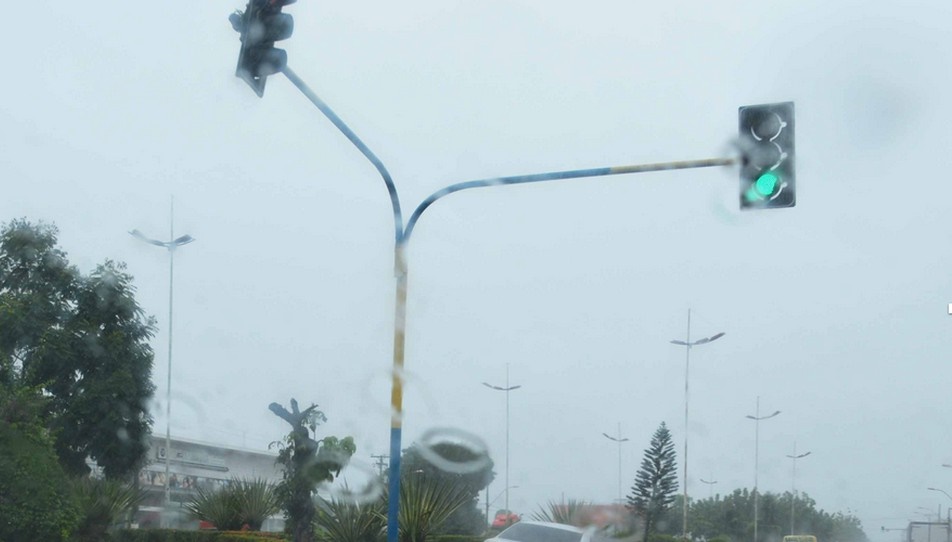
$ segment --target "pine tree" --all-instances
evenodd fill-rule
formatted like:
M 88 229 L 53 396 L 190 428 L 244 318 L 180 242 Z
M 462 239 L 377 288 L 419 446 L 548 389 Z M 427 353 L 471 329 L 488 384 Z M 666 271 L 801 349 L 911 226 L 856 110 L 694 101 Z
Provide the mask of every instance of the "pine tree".
M 652 437 L 650 445 L 645 451 L 643 460 L 627 500 L 628 508 L 644 520 L 644 541 L 647 542 L 649 534 L 659 518 L 673 503 L 678 488 L 676 456 L 671 434 L 663 421 Z

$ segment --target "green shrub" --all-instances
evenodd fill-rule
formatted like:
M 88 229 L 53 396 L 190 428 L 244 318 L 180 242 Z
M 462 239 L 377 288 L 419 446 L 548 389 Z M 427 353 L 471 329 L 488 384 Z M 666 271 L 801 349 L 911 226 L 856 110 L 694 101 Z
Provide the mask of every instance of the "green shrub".
M 216 491 L 208 490 L 199 487 L 197 495 L 185 506 L 190 514 L 196 518 L 210 522 L 219 529 L 238 531 L 246 525 L 253 531 L 259 531 L 264 521 L 279 510 L 274 486 L 262 479 L 253 479 L 249 480 L 233 479 L 228 486 Z
M 30 542 L 41 540 L 48 542 L 66 542 L 80 518 L 71 493 L 69 480 L 59 463 L 50 441 L 42 432 L 24 424 L 13 424 L 0 419 L 0 497 L 0 540 L 7 542 Z
M 136 529 L 134 530 L 120 530 L 113 534 L 112 542 L 272 542 L 289 540 L 281 533 L 268 533 L 241 531 L 191 531 L 164 529 Z
M 72 542 L 99 542 L 105 539 L 107 531 L 121 523 L 129 512 L 135 509 L 145 496 L 144 491 L 131 485 L 112 480 L 99 480 L 88 478 L 81 478 L 73 481 L 73 491 L 80 515 L 80 521 L 71 538 Z
M 378 501 L 364 504 L 336 499 L 322 500 L 322 504 L 316 508 L 315 523 L 318 528 L 314 532 L 320 532 L 323 538 L 330 542 L 378 542 L 383 539 L 386 525 L 386 514 L 382 502 Z
M 656 533 L 651 533 L 648 538 L 648 542 L 679 542 L 684 539 L 680 537 L 672 535 Z
M 432 542 L 483 542 L 488 537 L 477 535 L 436 535 L 431 538 Z

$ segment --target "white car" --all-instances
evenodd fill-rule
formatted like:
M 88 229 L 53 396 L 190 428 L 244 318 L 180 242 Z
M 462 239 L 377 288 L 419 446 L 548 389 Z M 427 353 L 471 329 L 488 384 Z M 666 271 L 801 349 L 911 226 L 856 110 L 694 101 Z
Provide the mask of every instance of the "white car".
M 594 529 L 584 529 L 577 527 L 558 523 L 525 521 L 521 521 L 504 530 L 495 537 L 487 540 L 486 542 L 601 542 L 607 539 L 597 534 Z

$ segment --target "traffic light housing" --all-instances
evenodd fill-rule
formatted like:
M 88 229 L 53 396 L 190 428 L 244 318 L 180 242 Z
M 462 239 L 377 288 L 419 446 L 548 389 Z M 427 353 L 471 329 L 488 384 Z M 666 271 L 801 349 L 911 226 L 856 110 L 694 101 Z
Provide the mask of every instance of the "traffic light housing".
M 795 178 L 795 127 L 793 102 L 744 106 L 739 108 L 740 162 L 740 209 L 759 209 L 793 207 L 796 203 Z
M 293 19 L 291 15 L 282 12 L 282 8 L 297 0 L 249 0 L 245 11 L 233 13 L 230 17 L 231 24 L 240 34 L 241 45 L 236 72 L 236 76 L 244 80 L 261 98 L 263 94 L 267 77 L 281 72 L 287 64 L 287 51 L 273 47 L 275 42 L 289 38 L 293 31 Z

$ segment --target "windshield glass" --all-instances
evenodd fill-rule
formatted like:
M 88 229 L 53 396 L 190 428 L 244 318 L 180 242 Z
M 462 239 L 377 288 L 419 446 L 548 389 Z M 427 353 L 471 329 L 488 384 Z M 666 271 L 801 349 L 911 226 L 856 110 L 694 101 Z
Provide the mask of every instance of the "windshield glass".
M 395 542 L 401 525 L 431 542 L 483 542 L 520 520 L 567 523 L 631 542 L 781 542 L 790 534 L 837 542 L 951 542 L 952 438 L 947 435 L 952 313 L 950 210 L 952 3 L 942 0 L 856 2 L 427 0 L 394 3 L 239 0 L 220 2 L 62 2 L 8 1 L 1 35 L 5 77 L 0 94 L 0 456 L 21 458 L 0 466 L 0 492 L 27 499 L 0 503 L 0 518 L 23 518 L 0 530 L 0 540 L 76 538 L 84 503 L 106 486 L 85 485 L 90 474 L 130 490 L 99 531 L 245 528 L 344 542 L 333 521 L 346 517 L 366 519 L 366 542 Z M 210 508 L 259 495 L 257 514 L 213 516 Z

